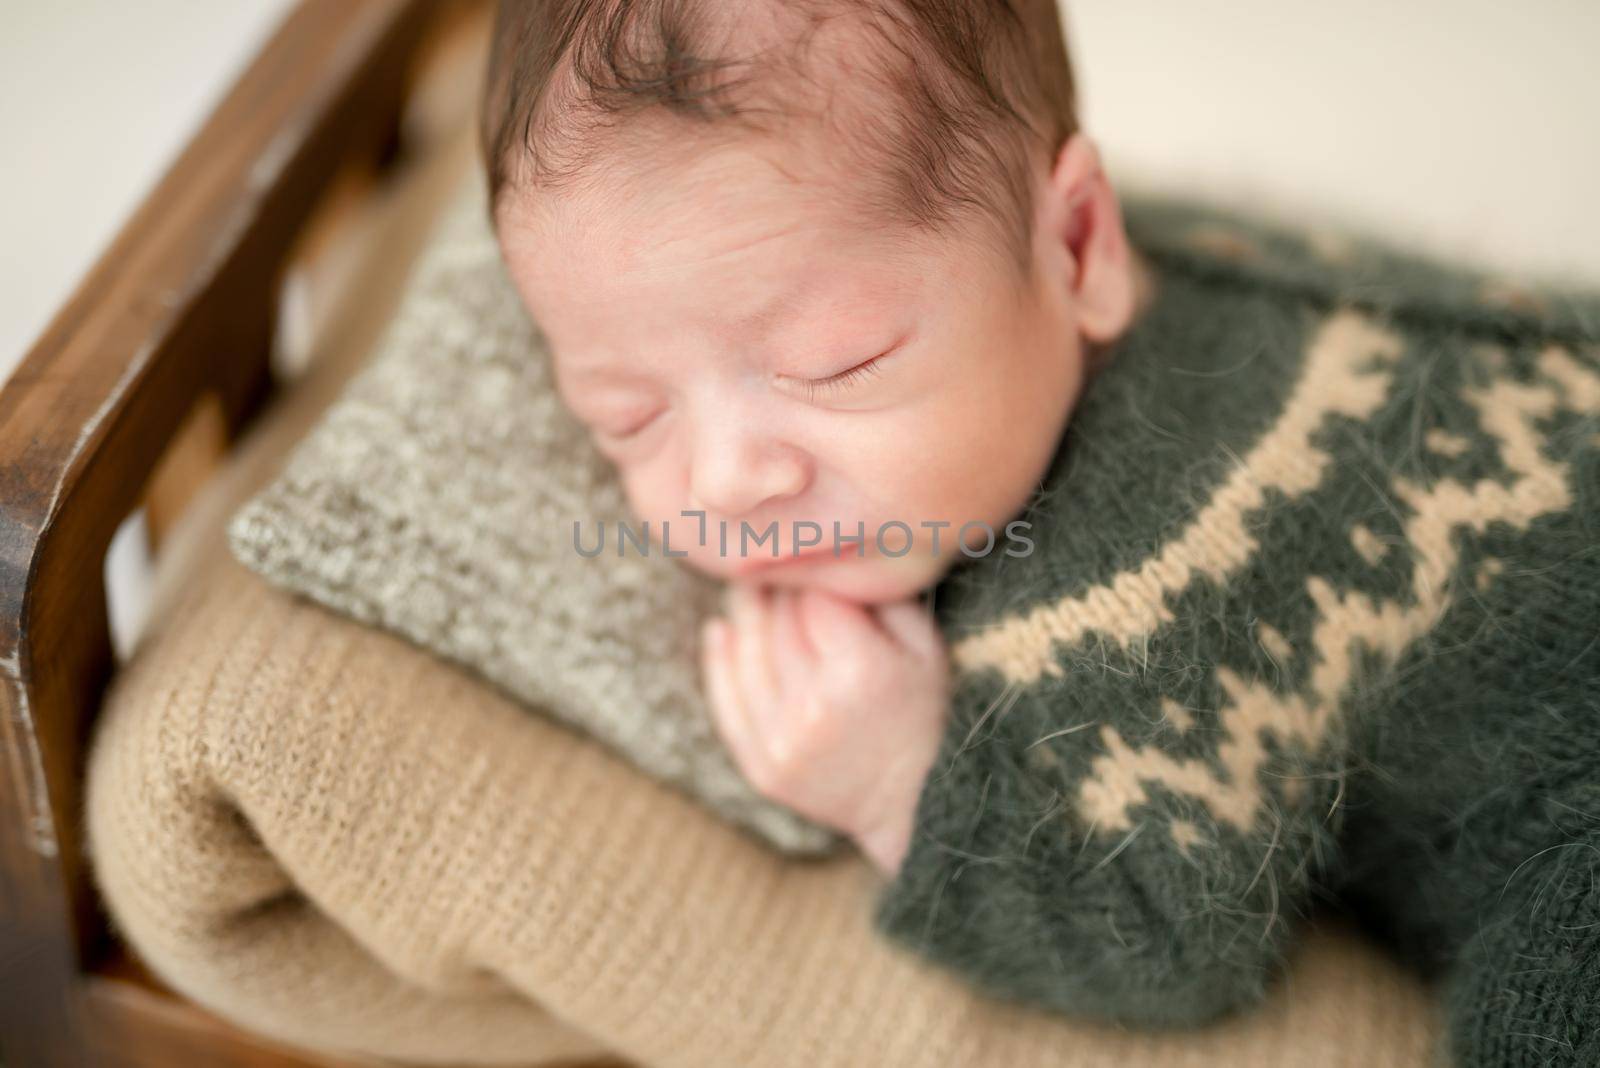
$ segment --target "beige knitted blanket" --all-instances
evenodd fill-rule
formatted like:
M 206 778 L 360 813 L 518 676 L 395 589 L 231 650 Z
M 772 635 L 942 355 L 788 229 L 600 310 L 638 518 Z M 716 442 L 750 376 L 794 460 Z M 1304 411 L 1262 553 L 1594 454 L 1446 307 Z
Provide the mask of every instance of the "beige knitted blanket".
M 1416 1066 L 1429 1060 L 1435 1021 L 1426 993 L 1375 951 L 1339 929 L 1311 937 L 1289 977 L 1259 1011 L 1198 1031 L 1147 1037 L 996 1004 L 874 935 L 869 917 L 878 877 L 852 852 L 812 861 L 785 858 L 589 739 L 526 711 L 493 688 L 407 642 L 277 590 L 230 558 L 221 532 L 225 516 L 273 473 L 331 396 L 372 332 L 360 323 L 334 332 L 333 362 L 296 387 L 173 537 L 153 627 L 107 699 L 91 752 L 86 820 L 95 875 L 118 930 L 156 973 L 182 993 L 245 1027 L 297 1045 L 435 1064 L 549 1064 L 614 1051 L 640 1064 L 676 1068 L 799 1068 L 933 1066 Z M 371 280 L 375 294 L 396 286 L 397 248 Z

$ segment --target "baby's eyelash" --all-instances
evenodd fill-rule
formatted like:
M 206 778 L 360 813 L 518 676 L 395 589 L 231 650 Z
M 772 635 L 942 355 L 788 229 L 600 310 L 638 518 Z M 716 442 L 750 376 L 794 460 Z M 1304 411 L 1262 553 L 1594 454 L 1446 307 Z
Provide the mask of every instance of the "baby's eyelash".
M 879 374 L 881 370 L 879 364 L 889 353 L 883 353 L 863 363 L 832 376 L 821 379 L 799 380 L 799 385 L 807 400 L 812 401 L 841 392 Z

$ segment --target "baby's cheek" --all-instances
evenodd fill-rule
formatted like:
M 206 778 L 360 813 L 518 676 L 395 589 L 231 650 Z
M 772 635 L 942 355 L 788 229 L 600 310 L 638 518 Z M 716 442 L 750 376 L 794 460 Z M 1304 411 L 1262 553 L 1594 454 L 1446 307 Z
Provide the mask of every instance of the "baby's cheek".
M 680 513 L 688 508 L 687 481 L 683 473 L 676 470 L 665 453 L 644 458 L 635 458 L 617 465 L 627 502 L 636 517 L 658 524 L 664 520 L 678 519 L 681 524 L 692 524 L 692 520 L 681 520 Z
M 959 483 L 967 477 L 960 424 L 951 421 L 960 415 L 947 404 L 919 406 L 900 414 L 891 425 L 880 429 L 871 440 L 857 444 L 843 460 L 850 467 L 852 480 L 895 513 L 883 515 L 883 521 L 899 520 L 915 527 L 924 520 L 947 518 L 945 507 Z

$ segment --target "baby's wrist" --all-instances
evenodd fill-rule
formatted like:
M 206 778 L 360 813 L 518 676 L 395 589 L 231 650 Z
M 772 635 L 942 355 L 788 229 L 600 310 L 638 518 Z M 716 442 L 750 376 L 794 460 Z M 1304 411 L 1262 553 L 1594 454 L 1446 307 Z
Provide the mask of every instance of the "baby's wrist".
M 909 848 L 925 773 L 924 769 L 914 776 L 890 774 L 885 781 L 886 790 L 865 810 L 867 814 L 850 835 L 861 850 L 885 875 L 892 877 L 897 873 Z
M 898 814 L 852 835 L 853 840 L 864 855 L 886 876 L 892 878 L 897 874 L 908 851 L 914 819 L 914 809 L 903 814 Z
M 891 879 L 897 874 L 908 852 L 914 831 L 916 817 L 927 778 L 937 754 L 941 737 L 948 719 L 948 712 L 941 702 L 940 713 L 928 719 L 924 738 L 912 738 L 882 775 L 876 795 L 859 810 L 860 818 L 849 834 L 864 854 Z

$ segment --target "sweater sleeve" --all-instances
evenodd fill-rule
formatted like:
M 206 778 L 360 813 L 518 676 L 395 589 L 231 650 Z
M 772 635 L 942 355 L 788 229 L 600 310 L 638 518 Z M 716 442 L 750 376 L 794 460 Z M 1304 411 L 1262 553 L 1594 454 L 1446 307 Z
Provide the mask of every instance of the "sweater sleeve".
M 1457 535 L 1465 566 L 1457 587 L 1470 592 L 1451 601 L 1428 644 L 1411 648 L 1401 663 L 1391 706 L 1360 744 L 1367 770 L 1348 784 L 1347 855 L 1340 895 L 1366 915 L 1380 918 L 1390 941 L 1408 963 L 1437 976 L 1454 1063 L 1466 1068 L 1511 1064 L 1600 1064 L 1600 695 L 1600 348 L 1536 348 L 1541 375 L 1520 397 L 1539 414 L 1532 448 L 1510 456 L 1527 467 L 1505 498 L 1483 497 L 1490 506 L 1527 501 L 1531 521 L 1500 520 Z
M 1220 729 L 1215 714 L 1187 709 L 1149 689 L 1162 670 L 1129 668 L 1104 651 L 1085 649 L 1066 659 L 1068 671 L 1022 687 L 987 675 L 960 679 L 940 754 L 922 790 L 909 855 L 878 901 L 876 923 L 891 939 L 952 969 L 991 995 L 1075 1014 L 1157 1026 L 1197 1023 L 1258 999 L 1276 971 L 1310 897 L 1313 862 L 1332 840 L 1325 822 L 1337 774 L 1281 762 L 1261 767 L 1265 801 L 1254 819 L 1242 819 L 1225 790 L 1205 798 Z

